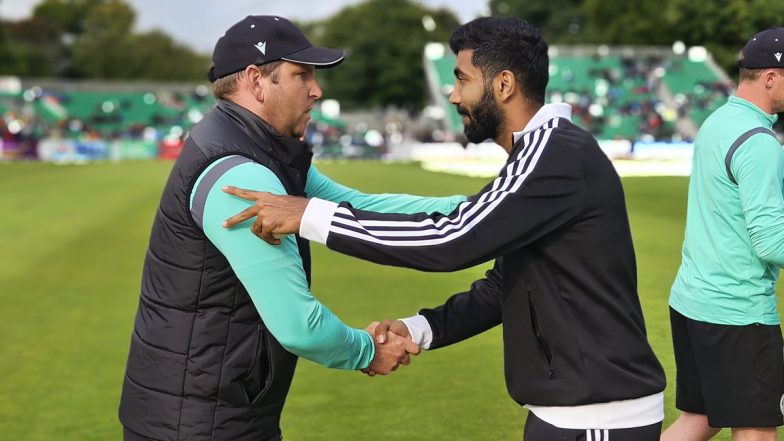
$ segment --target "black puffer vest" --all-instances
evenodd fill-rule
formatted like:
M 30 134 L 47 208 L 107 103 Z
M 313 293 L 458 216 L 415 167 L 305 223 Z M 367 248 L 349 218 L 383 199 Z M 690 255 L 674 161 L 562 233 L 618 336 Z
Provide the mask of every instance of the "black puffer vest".
M 305 144 L 293 138 L 279 136 L 259 118 L 234 103 L 221 100 L 216 107 L 194 127 L 169 177 L 153 224 L 149 246 L 144 263 L 140 301 L 133 332 L 119 412 L 120 421 L 128 430 L 155 440 L 261 441 L 278 438 L 280 416 L 296 365 L 296 356 L 285 350 L 267 330 L 248 294 L 224 257 L 208 239 L 191 215 L 189 198 L 196 180 L 206 167 L 217 159 L 229 155 L 241 155 L 266 166 L 275 173 L 290 194 L 303 196 L 311 155 Z M 310 283 L 310 254 L 308 242 L 296 237 L 305 272 Z

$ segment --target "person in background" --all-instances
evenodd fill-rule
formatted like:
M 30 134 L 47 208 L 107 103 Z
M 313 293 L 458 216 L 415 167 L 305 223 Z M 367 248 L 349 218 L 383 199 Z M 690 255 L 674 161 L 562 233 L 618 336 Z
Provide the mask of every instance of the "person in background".
M 676 388 L 676 407 L 682 411 L 679 417 L 662 435 L 663 441 L 694 441 L 711 439 L 722 427 L 732 428 L 733 441 L 777 440 L 776 427 L 784 424 L 784 361 L 775 287 L 780 268 L 784 265 L 784 157 L 781 144 L 771 129 L 777 118 L 776 114 L 784 110 L 784 29 L 780 26 L 755 34 L 744 46 L 739 56 L 740 76 L 736 94 L 706 119 L 696 136 L 691 178 L 689 183 L 687 215 L 681 265 L 671 289 L 669 302 L 673 344 L 677 369 Z

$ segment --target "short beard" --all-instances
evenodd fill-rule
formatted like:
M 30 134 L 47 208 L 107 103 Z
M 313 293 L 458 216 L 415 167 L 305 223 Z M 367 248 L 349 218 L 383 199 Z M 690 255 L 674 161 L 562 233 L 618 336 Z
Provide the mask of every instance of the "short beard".
M 773 109 L 772 113 L 777 114 L 781 114 L 784 110 L 784 100 L 774 100 L 772 104 Z
M 501 112 L 495 101 L 491 88 L 487 87 L 484 91 L 480 99 L 473 108 L 473 112 L 469 112 L 465 107 L 459 106 L 457 111 L 462 115 L 469 116 L 469 123 L 465 125 L 464 132 L 468 140 L 473 143 L 479 143 L 487 139 L 493 139 L 498 135 L 499 129 L 503 119 Z

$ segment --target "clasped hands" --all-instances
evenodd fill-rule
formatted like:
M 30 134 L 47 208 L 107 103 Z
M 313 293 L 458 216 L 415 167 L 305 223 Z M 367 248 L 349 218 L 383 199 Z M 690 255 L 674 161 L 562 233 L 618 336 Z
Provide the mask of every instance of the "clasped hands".
M 410 365 L 410 355 L 418 355 L 421 350 L 418 344 L 413 342 L 407 326 L 401 320 L 384 320 L 380 322 L 373 322 L 368 325 L 366 330 L 373 338 L 375 349 L 375 355 L 369 366 L 361 371 L 372 377 L 376 375 L 387 375 L 396 370 L 401 365 Z

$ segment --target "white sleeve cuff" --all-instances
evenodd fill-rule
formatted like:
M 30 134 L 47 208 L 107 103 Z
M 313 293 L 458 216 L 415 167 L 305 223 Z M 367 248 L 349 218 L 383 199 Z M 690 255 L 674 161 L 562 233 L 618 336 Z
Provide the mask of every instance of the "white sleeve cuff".
M 432 343 L 432 330 L 427 319 L 423 316 L 419 314 L 411 317 L 401 319 L 407 327 L 411 336 L 412 341 L 420 346 L 420 348 L 427 350 Z
M 299 234 L 301 237 L 313 242 L 326 244 L 332 219 L 338 207 L 337 203 L 317 198 L 311 198 L 308 203 L 301 219 Z

